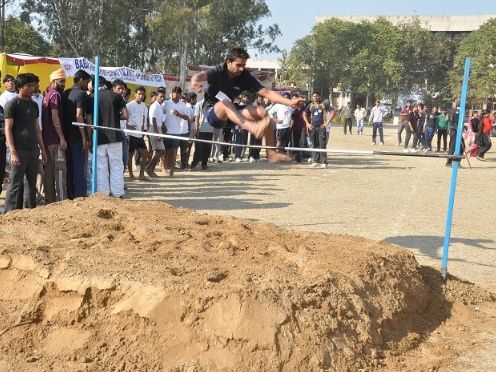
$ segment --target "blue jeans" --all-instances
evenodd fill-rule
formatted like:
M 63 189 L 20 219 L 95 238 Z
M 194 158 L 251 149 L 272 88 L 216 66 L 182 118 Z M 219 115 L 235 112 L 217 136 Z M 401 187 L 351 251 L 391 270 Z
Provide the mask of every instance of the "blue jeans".
M 380 141 L 383 145 L 384 141 L 383 132 L 383 123 L 381 122 L 374 122 L 373 124 L 373 128 L 372 141 L 375 145 L 376 141 L 377 133 L 377 129 L 379 131 Z
M 364 119 L 359 119 L 361 120 L 356 120 L 356 123 L 357 133 L 361 133 L 363 134 Z
M 428 127 L 430 128 L 425 128 L 425 132 L 424 134 L 425 140 L 424 147 L 430 150 L 432 150 L 432 140 L 436 129 Z
M 70 145 L 71 158 L 72 164 L 72 179 L 67 181 L 72 183 L 73 198 L 82 197 L 86 197 L 87 186 L 86 182 L 87 182 L 86 176 L 88 156 L 87 157 L 87 152 L 82 150 L 82 143 L 75 143 Z

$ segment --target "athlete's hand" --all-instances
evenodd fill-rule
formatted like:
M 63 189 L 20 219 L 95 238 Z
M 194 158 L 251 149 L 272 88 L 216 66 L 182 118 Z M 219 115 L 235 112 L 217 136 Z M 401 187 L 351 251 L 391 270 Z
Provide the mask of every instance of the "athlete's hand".
M 202 83 L 199 81 L 197 79 L 194 75 L 191 80 L 191 86 L 194 91 L 198 93 L 202 92 L 204 87 Z

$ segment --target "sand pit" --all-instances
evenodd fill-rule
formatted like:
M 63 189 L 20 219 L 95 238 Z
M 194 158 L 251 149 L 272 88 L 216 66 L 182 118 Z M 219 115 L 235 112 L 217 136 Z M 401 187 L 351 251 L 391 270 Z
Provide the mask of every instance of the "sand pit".
M 287 231 L 270 224 L 258 224 L 233 218 L 204 215 L 154 202 L 125 201 L 95 197 L 0 216 L 0 371 L 84 370 L 197 371 L 269 370 L 280 371 L 402 369 L 444 366 L 442 358 L 419 360 L 413 354 L 433 334 L 446 325 L 456 309 L 459 319 L 470 319 L 473 331 L 488 324 L 490 318 L 481 312 L 474 317 L 476 307 L 494 303 L 493 295 L 470 284 L 453 279 L 443 288 L 436 270 L 419 266 L 410 251 L 357 237 Z M 467 350 L 472 343 L 458 341 L 459 350 Z

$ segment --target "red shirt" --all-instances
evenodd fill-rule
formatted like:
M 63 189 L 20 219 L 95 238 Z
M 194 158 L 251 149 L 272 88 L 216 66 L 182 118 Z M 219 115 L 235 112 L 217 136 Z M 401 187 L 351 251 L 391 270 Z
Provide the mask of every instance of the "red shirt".
M 43 101 L 42 128 L 42 135 L 45 146 L 51 145 L 58 144 L 60 140 L 56 131 L 53 124 L 52 113 L 51 109 L 57 109 L 60 122 L 62 123 L 62 113 L 61 96 L 59 92 L 54 88 L 50 87 L 46 93 L 44 97 Z
M 490 133 L 492 129 L 492 122 L 490 118 L 486 116 L 482 120 L 482 132 L 485 134 L 490 134 Z

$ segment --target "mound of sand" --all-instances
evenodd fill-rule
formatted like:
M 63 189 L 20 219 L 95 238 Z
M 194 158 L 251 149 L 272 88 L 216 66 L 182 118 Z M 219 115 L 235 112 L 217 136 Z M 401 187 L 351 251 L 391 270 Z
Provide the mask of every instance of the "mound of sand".
M 354 237 L 288 231 L 269 224 L 258 224 L 232 218 L 203 215 L 157 203 L 135 202 L 95 197 L 0 216 L 0 370 L 165 370 L 182 371 L 217 370 L 354 370 L 380 367 L 388 355 L 397 355 L 412 348 L 448 317 L 453 301 L 476 303 L 492 299 L 491 295 L 466 283 L 451 281 L 448 294 L 433 270 L 419 267 L 412 253 L 392 246 Z

